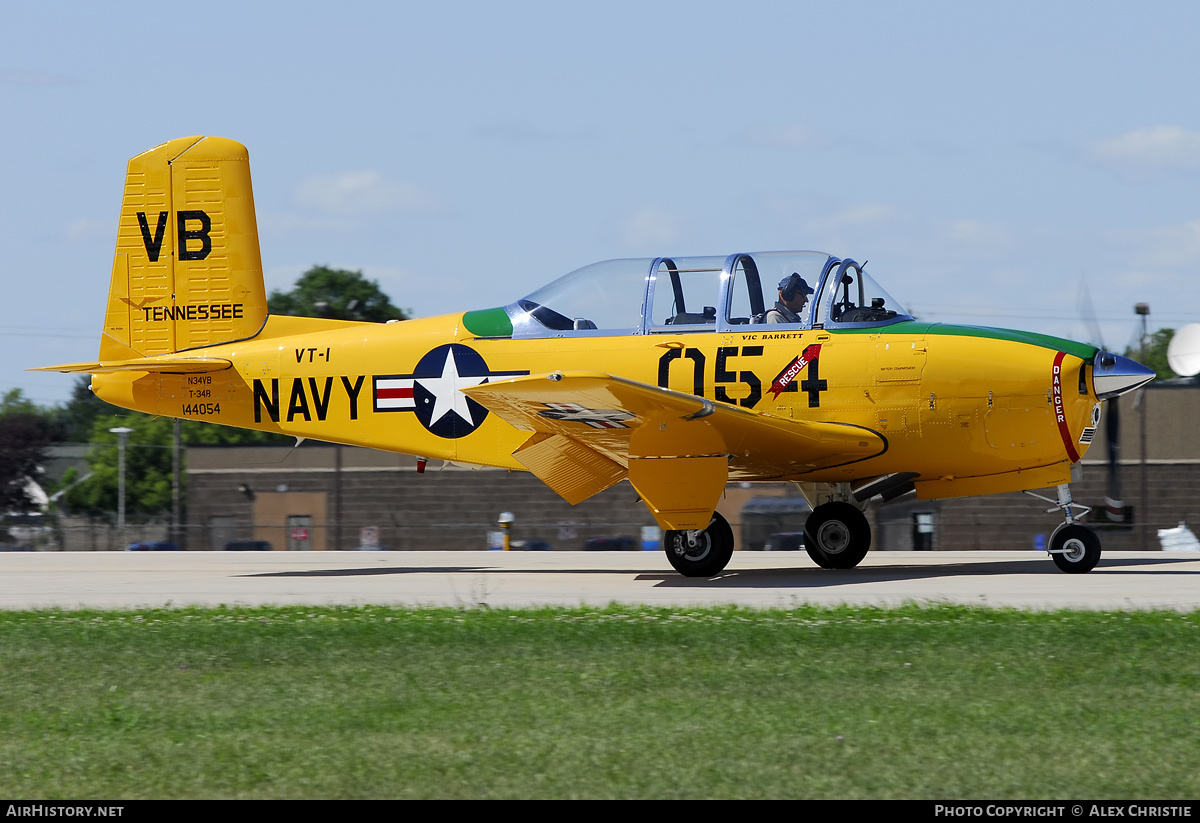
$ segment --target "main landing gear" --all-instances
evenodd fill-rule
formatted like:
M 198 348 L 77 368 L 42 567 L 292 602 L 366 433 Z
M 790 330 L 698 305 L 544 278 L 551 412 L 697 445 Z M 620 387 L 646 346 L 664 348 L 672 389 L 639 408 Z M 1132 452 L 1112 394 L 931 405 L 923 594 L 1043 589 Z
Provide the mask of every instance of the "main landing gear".
M 805 548 L 811 559 L 823 568 L 847 569 L 853 568 L 861 562 L 869 550 L 872 536 L 868 521 L 858 508 L 848 502 L 832 501 L 817 506 L 806 521 L 805 530 Z
M 805 525 L 805 547 L 811 559 L 824 568 L 849 569 L 858 565 L 868 552 L 871 542 L 871 529 L 865 516 L 852 503 L 833 501 L 818 506 L 810 515 Z M 665 551 L 670 564 L 685 577 L 713 577 L 724 569 L 732 557 L 734 540 L 731 528 L 722 515 L 714 513 L 707 529 L 667 531 L 664 536 Z
M 665 551 L 670 564 L 685 577 L 713 577 L 724 569 L 732 557 L 734 542 L 732 529 L 721 514 L 714 512 L 708 528 L 701 530 L 671 530 L 664 534 Z
M 1064 572 L 1078 574 L 1085 573 L 1096 567 L 1101 555 L 1100 540 L 1092 529 L 1080 523 L 1073 513 L 1073 509 L 1087 509 L 1087 507 L 1073 502 L 1068 484 L 1057 486 L 1058 502 L 1042 495 L 1026 491 L 1029 495 L 1056 504 L 1046 512 L 1062 511 L 1066 521 L 1059 525 L 1052 534 L 1047 549 L 1057 567 Z

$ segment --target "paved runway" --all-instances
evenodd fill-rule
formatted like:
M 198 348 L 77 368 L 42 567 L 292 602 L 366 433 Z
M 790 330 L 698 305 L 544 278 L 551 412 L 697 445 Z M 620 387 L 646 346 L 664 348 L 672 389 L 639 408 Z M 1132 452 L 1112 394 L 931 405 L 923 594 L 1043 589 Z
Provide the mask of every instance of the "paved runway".
M 0 609 L 87 608 L 113 609 L 199 605 L 383 605 L 468 607 L 603 606 L 612 603 L 676 606 L 738 605 L 757 608 L 788 607 L 804 604 L 898 605 L 906 602 L 963 604 L 1041 609 L 1072 608 L 1107 610 L 1200 609 L 1200 552 L 1106 553 L 1097 568 L 1085 576 L 1060 573 L 1046 555 L 1030 552 L 871 553 L 858 569 L 843 571 L 819 569 L 802 553 L 737 553 L 725 572 L 715 579 L 688 579 L 673 572 L 660 552 L 587 553 L 583 552 L 250 552 L 132 553 L 0 553 Z

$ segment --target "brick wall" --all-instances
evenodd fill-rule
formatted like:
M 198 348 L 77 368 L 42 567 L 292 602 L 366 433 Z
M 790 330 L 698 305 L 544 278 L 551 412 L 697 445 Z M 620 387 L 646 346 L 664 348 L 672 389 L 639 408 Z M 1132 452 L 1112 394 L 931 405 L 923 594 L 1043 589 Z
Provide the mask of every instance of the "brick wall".
M 211 548 L 211 525 L 215 518 L 234 518 L 238 539 L 253 539 L 253 503 L 249 494 L 286 492 L 305 493 L 321 492 L 326 495 L 327 521 L 316 523 L 331 548 L 357 548 L 362 526 L 378 526 L 380 545 L 399 550 L 487 549 L 487 532 L 496 530 L 499 513 L 509 511 L 516 517 L 509 533 L 514 540 L 543 540 L 556 549 L 580 549 L 588 538 L 628 536 L 639 540 L 642 528 L 655 522 L 628 483 L 619 484 L 573 507 L 529 473 L 486 469 L 470 470 L 431 463 L 425 474 L 417 474 L 413 458 L 343 447 L 341 472 L 336 470 L 336 447 L 307 445 L 283 459 L 289 449 L 203 449 L 188 449 L 188 496 L 189 548 Z M 273 547 L 282 548 L 287 539 L 283 522 L 257 526 L 277 529 Z

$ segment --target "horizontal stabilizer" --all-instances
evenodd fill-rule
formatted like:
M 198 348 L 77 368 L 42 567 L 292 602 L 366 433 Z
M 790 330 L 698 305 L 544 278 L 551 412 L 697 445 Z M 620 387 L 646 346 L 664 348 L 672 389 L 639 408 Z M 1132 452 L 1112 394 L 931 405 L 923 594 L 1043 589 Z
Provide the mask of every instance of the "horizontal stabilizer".
M 147 357 L 122 360 L 67 364 L 29 369 L 29 371 L 45 371 L 67 373 L 99 374 L 123 372 L 141 372 L 179 374 L 207 373 L 221 371 L 232 367 L 231 361 L 222 358 L 202 357 Z

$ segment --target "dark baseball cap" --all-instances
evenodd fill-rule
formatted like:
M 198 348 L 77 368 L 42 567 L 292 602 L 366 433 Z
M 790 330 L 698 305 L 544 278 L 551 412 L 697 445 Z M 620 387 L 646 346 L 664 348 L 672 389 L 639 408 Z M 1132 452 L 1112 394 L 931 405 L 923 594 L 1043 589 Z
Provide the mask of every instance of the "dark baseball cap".
M 798 293 L 806 295 L 811 295 L 814 291 L 798 273 L 792 273 L 781 280 L 778 285 L 778 290 L 783 291 L 788 290 L 789 286 L 793 284 L 794 278 L 794 290 Z

